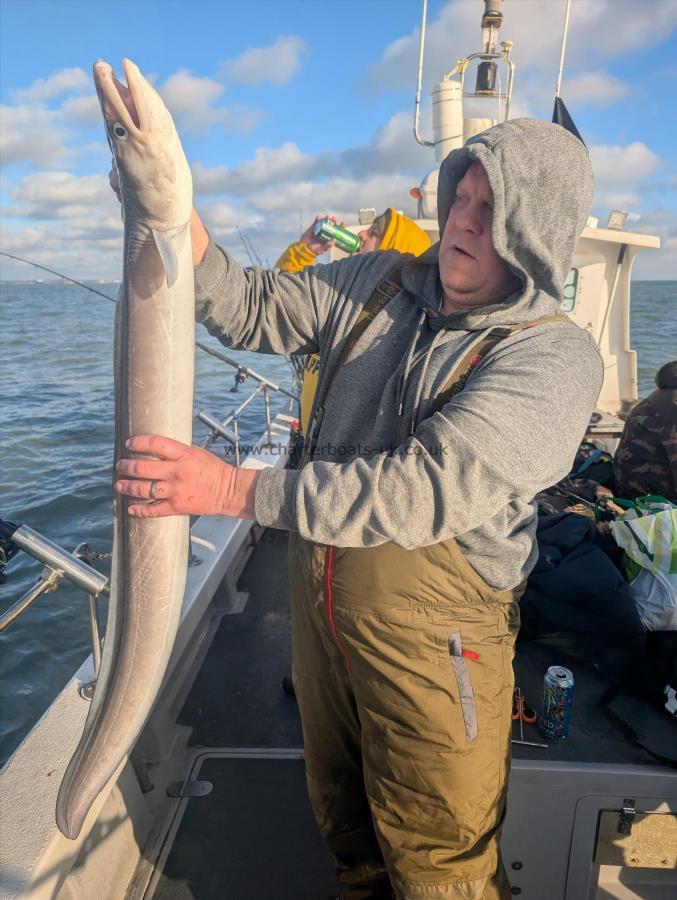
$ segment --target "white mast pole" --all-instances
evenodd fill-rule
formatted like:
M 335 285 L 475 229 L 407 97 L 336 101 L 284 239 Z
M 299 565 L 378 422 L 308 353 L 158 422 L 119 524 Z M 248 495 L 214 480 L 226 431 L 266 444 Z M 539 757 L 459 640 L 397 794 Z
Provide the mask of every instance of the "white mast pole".
M 427 9 L 427 0 L 423 0 L 423 4 L 419 53 L 417 81 L 417 88 L 415 98 L 414 135 L 417 142 L 422 145 L 432 147 L 436 143 L 423 139 L 420 135 L 419 127 L 420 117 L 420 104 L 422 83 L 424 52 Z
M 570 14 L 571 4 L 571 0 L 567 0 L 567 4 L 565 18 L 560 58 L 555 95 L 557 99 L 560 95 L 561 85 L 568 32 Z

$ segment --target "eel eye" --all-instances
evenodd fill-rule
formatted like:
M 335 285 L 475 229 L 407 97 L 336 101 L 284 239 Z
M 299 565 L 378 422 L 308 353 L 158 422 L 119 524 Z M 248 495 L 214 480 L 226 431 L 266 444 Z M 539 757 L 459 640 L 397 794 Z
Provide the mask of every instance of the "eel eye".
M 112 127 L 113 134 L 117 139 L 122 141 L 126 141 L 128 137 L 128 132 L 121 123 L 115 122 Z

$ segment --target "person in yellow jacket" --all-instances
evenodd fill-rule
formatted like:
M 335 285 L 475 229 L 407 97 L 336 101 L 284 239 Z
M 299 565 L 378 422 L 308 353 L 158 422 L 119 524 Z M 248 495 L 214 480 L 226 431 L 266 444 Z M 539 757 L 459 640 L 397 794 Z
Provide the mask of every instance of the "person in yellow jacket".
M 394 249 L 402 253 L 411 253 L 417 256 L 421 254 L 431 246 L 430 238 L 415 222 L 392 208 L 388 208 L 372 222 L 370 226 L 359 232 L 360 246 L 359 253 Z M 317 256 L 326 252 L 333 246 L 333 242 L 321 239 L 314 232 L 314 227 L 317 221 L 326 217 L 318 215 L 310 226 L 301 236 L 297 242 L 293 243 L 285 250 L 276 263 L 275 267 L 288 272 L 297 272 L 315 263 Z M 318 381 L 320 356 L 313 353 L 306 362 L 301 393 L 301 427 L 303 435 L 307 435 L 309 422 Z

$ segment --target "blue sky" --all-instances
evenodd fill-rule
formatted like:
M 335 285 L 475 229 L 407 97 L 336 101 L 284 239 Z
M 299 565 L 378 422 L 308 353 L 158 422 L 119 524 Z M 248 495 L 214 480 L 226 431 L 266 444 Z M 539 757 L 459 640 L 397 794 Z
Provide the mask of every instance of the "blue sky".
M 106 185 L 109 159 L 90 76 L 92 62 L 102 56 L 119 70 L 122 56 L 130 56 L 153 81 L 173 114 L 193 171 L 197 206 L 216 238 L 243 259 L 237 228 L 245 230 L 261 256 L 272 262 L 316 212 L 332 211 L 354 222 L 359 206 L 393 206 L 414 213 L 408 191 L 434 164 L 431 151 L 418 147 L 410 136 L 421 6 L 417 0 L 346 0 L 330 2 L 141 0 L 136 2 L 2 0 L 0 59 L 1 128 L 3 165 L 0 186 L 3 249 L 84 278 L 119 277 L 121 232 L 116 201 Z M 609 208 L 629 209 L 632 229 L 661 234 L 663 249 L 639 255 L 634 278 L 677 278 L 677 160 L 673 89 L 677 74 L 671 51 L 677 29 L 677 0 L 574 0 L 563 95 L 590 150 L 597 182 L 594 211 L 604 223 Z M 513 114 L 550 118 L 564 7 L 564 0 L 505 0 L 501 39 L 513 39 L 517 75 Z M 482 0 L 430 0 L 424 92 L 463 55 L 479 50 Z M 36 270 L 3 261 L 2 278 L 34 278 Z M 423 131 L 430 135 L 429 108 L 424 108 Z

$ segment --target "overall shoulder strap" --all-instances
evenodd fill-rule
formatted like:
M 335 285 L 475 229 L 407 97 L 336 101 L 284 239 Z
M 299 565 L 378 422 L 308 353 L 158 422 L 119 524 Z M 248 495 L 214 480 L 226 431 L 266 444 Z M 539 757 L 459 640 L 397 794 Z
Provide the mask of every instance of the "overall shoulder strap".
M 396 266 L 378 283 L 367 302 L 360 311 L 356 320 L 347 336 L 342 352 L 334 372 L 324 388 L 323 402 L 315 404 L 314 412 L 305 441 L 301 465 L 305 464 L 312 456 L 317 443 L 317 437 L 324 412 L 324 404 L 333 383 L 333 379 L 337 371 L 344 363 L 348 355 L 369 325 L 374 319 L 402 288 L 401 275 L 402 268 L 413 258 L 413 254 L 401 254 Z
M 384 278 L 378 283 L 369 299 L 360 312 L 348 335 L 340 358 L 335 371 L 339 369 L 354 346 L 372 321 L 402 288 L 401 275 L 402 270 L 406 262 L 399 261 L 396 267 Z
M 430 415 L 441 410 L 444 405 L 454 396 L 462 390 L 475 367 L 479 364 L 496 345 L 514 333 L 549 322 L 565 322 L 573 324 L 571 319 L 567 315 L 559 313 L 543 317 L 537 320 L 508 326 L 497 326 L 489 331 L 466 353 L 455 367 L 431 406 Z

